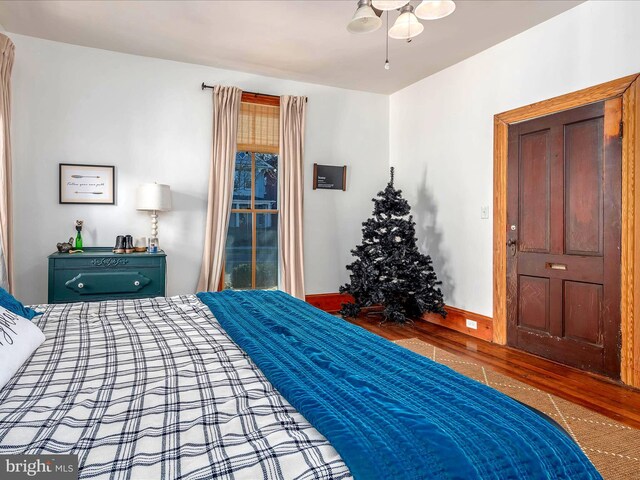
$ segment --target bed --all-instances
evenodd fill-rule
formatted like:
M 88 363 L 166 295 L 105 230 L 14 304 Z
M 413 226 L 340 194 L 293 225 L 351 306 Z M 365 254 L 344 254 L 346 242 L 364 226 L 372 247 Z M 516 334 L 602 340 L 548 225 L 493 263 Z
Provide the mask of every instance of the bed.
M 542 478 L 601 478 L 590 463 L 566 435 L 534 413 L 494 391 L 400 347 L 279 292 L 228 292 L 164 298 L 39 306 L 43 314 L 34 320 L 48 338 L 0 393 L 0 454 L 78 454 L 80 478 L 141 479 L 306 479 L 391 478 L 384 472 L 404 472 L 399 478 Z M 398 382 L 368 377 L 358 369 L 374 366 L 394 378 L 410 375 L 415 394 L 396 405 L 392 390 Z M 381 435 L 370 422 L 375 415 L 388 424 Z M 456 407 L 461 400 L 470 410 L 458 424 Z M 343 345 L 351 345 L 356 354 L 351 360 L 330 355 L 345 355 Z M 487 443 L 471 448 L 469 438 L 477 434 Z M 449 391 L 433 382 L 453 382 Z M 386 361 L 400 362 L 395 373 Z M 352 396 L 355 407 L 343 400 Z M 323 385 L 316 375 L 332 383 Z M 503 445 L 489 445 L 498 438 Z M 433 399 L 423 408 L 425 398 Z

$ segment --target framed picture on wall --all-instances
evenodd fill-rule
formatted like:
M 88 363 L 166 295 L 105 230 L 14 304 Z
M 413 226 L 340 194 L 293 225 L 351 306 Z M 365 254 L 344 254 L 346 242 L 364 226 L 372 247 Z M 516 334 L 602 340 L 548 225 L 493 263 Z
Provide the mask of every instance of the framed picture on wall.
M 76 164 L 59 164 L 59 204 L 100 204 L 115 205 L 115 166 Z
M 319 189 L 334 190 L 339 190 L 346 191 L 346 184 L 347 166 L 320 165 L 314 162 L 313 169 L 313 190 Z

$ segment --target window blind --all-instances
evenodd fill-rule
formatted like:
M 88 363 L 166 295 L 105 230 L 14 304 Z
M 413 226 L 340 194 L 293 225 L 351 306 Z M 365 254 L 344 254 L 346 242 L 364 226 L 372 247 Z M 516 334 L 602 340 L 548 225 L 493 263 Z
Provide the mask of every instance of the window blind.
M 267 153 L 279 153 L 279 106 L 268 105 L 245 102 L 241 102 L 240 109 L 237 139 L 237 151 L 249 151 Z

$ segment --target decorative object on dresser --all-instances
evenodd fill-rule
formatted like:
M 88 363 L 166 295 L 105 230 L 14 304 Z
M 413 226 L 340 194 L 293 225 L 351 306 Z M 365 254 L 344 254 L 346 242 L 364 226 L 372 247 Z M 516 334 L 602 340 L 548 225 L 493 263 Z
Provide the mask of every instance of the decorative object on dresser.
M 135 249 L 133 242 L 133 235 L 117 235 L 115 245 L 111 252 L 118 254 L 130 254 L 136 251 L 141 252 L 145 252 L 146 248 L 138 250 Z
M 137 190 L 137 199 L 136 206 L 137 210 L 151 211 L 151 236 L 149 240 L 149 253 L 155 253 L 158 248 L 158 228 L 157 211 L 167 211 L 171 210 L 171 194 L 169 185 L 153 183 L 148 183 L 139 186 Z
M 77 232 L 77 233 L 75 241 L 75 249 L 78 250 L 82 250 L 83 246 L 83 242 L 81 233 L 83 225 L 83 221 L 81 220 L 76 220 L 75 224 L 75 228 Z
M 59 164 L 59 204 L 102 204 L 115 205 L 115 166 L 75 164 Z
M 70 237 L 68 242 L 63 242 L 57 243 L 57 249 L 59 253 L 69 253 L 73 248 L 73 244 L 74 240 L 73 237 Z
M 125 256 L 114 254 L 111 248 L 89 247 L 82 253 L 71 255 L 57 252 L 49 255 L 48 303 L 60 303 L 122 299 L 148 298 L 165 295 L 166 275 L 166 255 L 162 250 L 153 255 L 146 253 L 132 253 Z
M 132 235 L 126 235 L 125 238 L 125 253 L 128 254 L 134 253 L 134 250 L 133 239 Z
M 125 236 L 123 235 L 117 235 L 115 245 L 112 251 L 116 254 L 124 254 L 125 252 Z
M 139 253 L 142 252 L 146 252 L 147 250 L 147 239 L 144 237 L 139 237 L 141 238 L 136 238 L 134 244 L 134 251 Z

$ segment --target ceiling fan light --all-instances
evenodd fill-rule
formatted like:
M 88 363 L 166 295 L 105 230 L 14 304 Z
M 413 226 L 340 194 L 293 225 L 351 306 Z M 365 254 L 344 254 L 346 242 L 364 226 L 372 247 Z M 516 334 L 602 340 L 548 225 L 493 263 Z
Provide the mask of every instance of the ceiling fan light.
M 423 0 L 421 4 L 416 8 L 415 13 L 418 18 L 425 20 L 434 20 L 443 18 L 453 13 L 456 8 L 455 2 L 451 0 Z
M 393 26 L 388 30 L 388 36 L 394 39 L 405 40 L 410 39 L 420 34 L 424 29 L 424 27 L 413 12 L 413 6 L 408 5 L 401 10 L 401 15 L 396 20 Z
M 395 10 L 400 8 L 406 5 L 410 0 L 373 0 L 372 4 L 374 8 L 384 11 L 391 10 Z
M 376 14 L 370 4 L 370 0 L 360 0 L 358 3 L 358 7 L 353 17 L 347 26 L 347 30 L 351 33 L 361 34 L 362 33 L 369 33 L 375 31 L 382 25 L 382 21 Z

